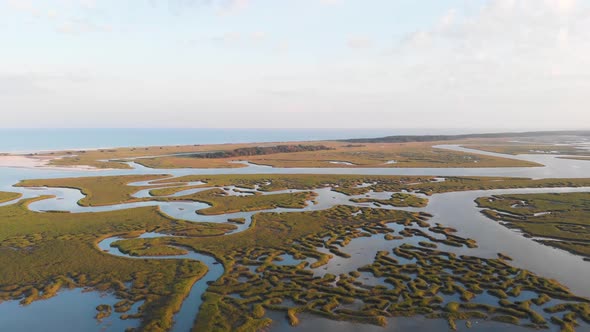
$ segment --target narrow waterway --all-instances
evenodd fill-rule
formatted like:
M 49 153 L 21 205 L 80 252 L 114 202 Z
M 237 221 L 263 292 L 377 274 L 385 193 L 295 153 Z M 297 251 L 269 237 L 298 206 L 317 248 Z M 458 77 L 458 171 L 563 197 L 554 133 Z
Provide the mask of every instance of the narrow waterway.
M 19 192 L 26 198 L 52 194 L 56 197 L 29 204 L 32 211 L 66 211 L 74 213 L 102 212 L 144 206 L 157 206 L 170 217 L 192 221 L 226 223 L 229 218 L 245 218 L 247 223 L 238 226 L 234 232 L 245 231 L 250 225 L 252 215 L 261 212 L 276 212 L 285 213 L 328 209 L 336 205 L 392 209 L 394 207 L 367 203 L 353 203 L 351 199 L 363 197 L 384 199 L 393 193 L 371 193 L 367 195 L 347 196 L 328 188 L 316 189 L 317 197 L 301 209 L 287 209 L 281 208 L 252 212 L 243 212 L 212 216 L 199 215 L 195 212 L 210 206 L 199 202 L 158 202 L 152 201 L 97 207 L 82 207 L 76 203 L 85 196 L 78 190 L 61 188 L 16 188 L 11 186 L 23 179 L 136 174 L 169 174 L 176 176 L 199 174 L 345 174 L 467 176 L 500 176 L 542 178 L 590 178 L 590 162 L 564 159 L 551 155 L 530 155 L 510 156 L 467 149 L 456 146 L 439 146 L 442 148 L 519 159 L 541 163 L 544 167 L 514 168 L 372 168 L 367 169 L 349 168 L 275 168 L 253 165 L 237 169 L 185 169 L 165 170 L 149 169 L 130 162 L 135 168 L 131 170 L 116 170 L 96 171 L 0 168 L 0 190 Z M 429 222 L 459 229 L 458 236 L 475 239 L 479 246 L 473 249 L 444 246 L 443 250 L 473 256 L 492 258 L 501 252 L 514 258 L 513 265 L 530 270 L 542 276 L 555 279 L 567 286 L 576 294 L 590 297 L 590 264 L 568 252 L 542 245 L 483 216 L 474 201 L 477 197 L 504 194 L 577 192 L 590 192 L 590 187 L 580 188 L 556 188 L 514 189 L 458 192 L 439 194 L 428 197 L 430 203 L 424 208 L 394 208 L 411 211 L 423 211 L 433 215 Z M 75 310 L 79 309 L 79 303 L 90 303 L 87 293 L 64 291 L 54 298 L 24 307 L 19 306 L 17 301 L 0 302 L 0 326 L 9 326 L 11 331 L 27 331 L 36 328 L 32 325 L 10 323 L 21 317 L 30 317 L 40 310 L 50 315 L 60 316 L 57 311 L 71 310 L 71 314 L 81 321 L 80 330 L 119 331 L 124 329 L 117 319 L 108 324 L 98 323 L 93 319 L 94 311 L 89 310 L 86 316 Z M 209 269 L 205 277 L 194 284 L 179 313 L 175 315 L 174 331 L 187 331 L 191 328 L 201 303 L 201 296 L 207 288 L 207 282 L 217 280 L 223 273 L 223 266 L 212 257 L 191 251 L 187 255 L 164 257 L 139 257 L 143 259 L 191 259 L 203 262 Z M 390 250 L 399 244 L 420 240 L 411 238 L 398 241 L 386 241 L 381 234 L 368 238 L 354 239 L 344 250 L 351 254 L 351 258 L 334 257 L 327 265 L 317 269 L 316 274 L 349 272 L 372 261 L 377 251 Z M 446 326 L 446 322 L 428 320 L 417 317 L 404 319 L 399 318 L 391 319 L 389 329 L 400 329 L 417 328 L 423 331 L 437 331 Z M 304 315 L 300 326 L 294 330 L 356 330 L 358 325 L 311 317 Z M 99 242 L 99 249 L 113 255 L 132 258 L 109 245 L 119 238 L 110 238 Z M 508 327 L 496 323 L 482 322 L 477 331 L 492 331 L 500 327 Z M 281 331 L 292 329 L 284 325 L 284 320 L 278 320 L 271 330 Z M 103 294 L 98 304 L 116 301 L 113 295 Z M 56 325 L 48 330 L 65 330 L 70 326 L 64 321 L 63 325 Z M 207 189 L 193 189 L 174 194 L 180 196 Z M 150 197 L 146 190 L 136 193 L 137 197 Z M 380 331 L 384 329 L 362 325 L 362 329 Z M 125 327 L 137 326 L 137 322 L 126 322 Z M 273 194 L 296 191 L 289 190 L 262 194 Z M 234 188 L 230 187 L 227 194 L 235 194 Z M 510 330 L 516 331 L 522 329 L 510 326 Z M 367 282 L 380 282 L 367 277 Z M 161 236 L 157 234 L 144 234 L 143 236 Z M 130 185 L 145 185 L 145 182 Z M 13 204 L 16 200 L 1 205 Z

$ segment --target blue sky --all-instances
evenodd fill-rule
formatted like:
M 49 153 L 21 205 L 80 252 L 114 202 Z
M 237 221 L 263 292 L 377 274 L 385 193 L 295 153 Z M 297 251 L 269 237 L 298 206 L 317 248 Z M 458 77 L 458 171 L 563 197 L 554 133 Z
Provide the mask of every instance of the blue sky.
M 590 60 L 590 21 L 589 0 L 441 0 L 431 1 L 387 0 L 144 0 L 129 1 L 99 0 L 0 0 L 0 102 L 7 115 L 0 127 L 348 127 L 533 128 L 580 128 L 589 122 Z

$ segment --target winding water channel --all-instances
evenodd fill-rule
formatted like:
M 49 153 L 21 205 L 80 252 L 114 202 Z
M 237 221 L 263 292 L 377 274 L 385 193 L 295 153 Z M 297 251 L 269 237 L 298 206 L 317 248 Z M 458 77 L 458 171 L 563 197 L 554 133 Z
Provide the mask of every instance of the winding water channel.
M 467 149 L 456 146 L 439 146 L 447 149 L 520 159 L 540 163 L 545 167 L 509 168 L 342 168 L 275 168 L 248 164 L 247 168 L 229 169 L 180 169 L 166 170 L 150 169 L 132 162 L 133 170 L 109 170 L 93 172 L 70 170 L 0 168 L 0 190 L 19 192 L 26 198 L 52 194 L 56 197 L 29 204 L 32 211 L 67 211 L 73 213 L 102 212 L 144 206 L 159 206 L 162 212 L 174 218 L 194 221 L 224 223 L 230 218 L 243 218 L 247 221 L 233 232 L 248 230 L 253 214 L 264 212 L 278 212 L 283 213 L 329 209 L 336 205 L 345 205 L 426 212 L 434 215 L 429 221 L 458 229 L 458 236 L 475 239 L 480 247 L 472 249 L 440 245 L 440 250 L 494 259 L 499 251 L 513 257 L 512 265 L 532 271 L 542 276 L 555 279 L 567 286 L 576 294 L 590 298 L 590 264 L 568 252 L 542 245 L 483 216 L 474 201 L 477 197 L 504 194 L 575 192 L 590 192 L 590 187 L 578 188 L 552 188 L 518 189 L 456 192 L 432 195 L 426 208 L 397 208 L 369 203 L 355 203 L 350 200 L 368 195 L 347 196 L 327 188 L 313 190 L 318 195 L 302 209 L 287 209 L 281 208 L 252 212 L 243 212 L 211 216 L 200 215 L 194 212 L 210 206 L 199 202 L 140 202 L 97 207 L 82 207 L 76 203 L 85 196 L 78 190 L 61 188 L 17 188 L 12 185 L 23 179 L 110 175 L 153 174 L 170 174 L 175 177 L 194 174 L 334 174 L 401 175 L 474 176 L 497 176 L 543 178 L 590 178 L 590 161 L 562 159 L 552 155 L 530 155 L 510 156 Z M 137 326 L 138 321 L 129 321 L 124 324 L 116 317 L 99 324 L 92 318 L 92 312 L 74 314 L 66 308 L 93 308 L 99 304 L 117 301 L 109 293 L 91 299 L 87 293 L 64 291 L 54 298 L 42 302 L 25 307 L 18 306 L 17 301 L 0 302 L 0 325 L 12 331 L 26 331 L 38 329 L 32 322 L 18 319 L 34 314 L 38 308 L 56 317 L 80 320 L 79 330 L 120 331 L 127 327 Z M 367 238 L 356 238 L 344 249 L 352 258 L 333 257 L 328 264 L 315 270 L 315 275 L 346 273 L 372 261 L 378 251 L 391 249 L 397 245 L 422 241 L 420 237 L 409 238 L 393 244 L 380 234 Z M 224 272 L 223 267 L 213 257 L 190 251 L 186 256 L 138 257 L 142 259 L 189 259 L 201 261 L 210 268 L 205 277 L 194 284 L 180 311 L 175 316 L 174 331 L 190 331 L 208 282 L 218 279 Z M 304 315 L 300 327 L 290 328 L 280 313 L 270 313 L 270 317 L 277 322 L 271 327 L 272 331 L 321 329 L 350 331 L 357 330 L 360 326 Z M 424 331 L 436 331 L 447 328 L 446 321 L 413 318 L 391 318 L 387 330 L 418 328 Z M 120 238 L 113 237 L 101 241 L 98 248 L 109 254 L 131 258 L 110 245 Z M 478 331 L 491 331 L 508 326 L 489 322 L 482 322 Z M 62 330 L 67 326 L 55 319 L 55 325 L 46 325 L 46 330 Z M 380 199 L 389 197 L 392 193 L 384 192 L 380 193 L 370 192 L 369 197 Z M 382 280 L 366 275 L 366 284 L 383 284 Z M 178 192 L 173 196 L 180 196 L 208 189 L 199 188 Z M 383 328 L 362 325 L 362 330 L 383 332 Z M 137 197 L 150 197 L 147 189 L 134 194 Z M 286 257 L 282 264 L 298 264 L 296 260 Z M 509 330 L 518 331 L 527 329 L 508 325 Z M 274 194 L 298 191 L 288 190 L 263 194 Z M 162 235 L 151 233 L 141 237 L 154 237 Z M 229 186 L 228 194 L 238 194 Z M 17 200 L 0 204 L 14 204 Z M 146 185 L 142 182 L 130 185 Z

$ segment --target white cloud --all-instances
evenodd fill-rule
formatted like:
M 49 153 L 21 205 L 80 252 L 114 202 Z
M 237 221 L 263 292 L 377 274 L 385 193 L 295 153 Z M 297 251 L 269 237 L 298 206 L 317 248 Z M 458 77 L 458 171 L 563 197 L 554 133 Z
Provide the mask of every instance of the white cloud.
M 281 41 L 280 41 L 276 44 L 275 49 L 278 53 L 286 53 L 289 51 L 290 47 L 289 41 L 283 40 Z
M 238 42 L 242 40 L 242 34 L 239 32 L 227 32 L 223 34 L 212 38 L 213 42 L 230 43 L 234 43 Z
M 246 46 L 244 47 L 258 46 L 266 41 L 267 37 L 266 33 L 262 31 L 246 32 L 233 31 L 229 31 L 211 38 L 214 43 L 221 44 L 228 46 Z
M 358 36 L 350 36 L 347 41 L 347 44 L 349 48 L 354 49 L 362 49 L 371 48 L 373 45 L 373 40 L 365 36 L 360 36 L 356 35 Z
M 578 8 L 574 0 L 493 0 L 485 8 L 474 16 L 459 18 L 454 14 L 451 20 L 447 14 L 429 30 L 418 31 L 406 37 L 398 50 L 407 57 L 408 61 L 429 66 L 437 66 L 443 69 L 447 68 L 476 67 L 481 75 L 491 77 L 504 75 L 508 77 L 516 73 L 537 76 L 554 71 L 556 66 L 561 66 L 563 70 L 571 72 L 590 72 L 590 41 L 587 37 L 590 30 L 590 20 L 578 18 Z M 478 73 L 473 71 L 469 77 Z
M 82 6 L 89 9 L 93 9 L 97 7 L 97 5 L 96 0 L 77 0 L 78 3 Z
M 28 0 L 8 0 L 7 2 L 8 6 L 14 10 L 16 10 L 22 12 L 27 13 L 33 16 L 38 17 L 42 14 L 42 12 L 32 1 Z
M 568 14 L 572 12 L 575 8 L 577 5 L 577 1 L 575 0 L 544 0 L 546 4 L 556 12 L 560 14 Z
M 71 19 L 66 21 L 65 21 L 57 27 L 57 31 L 61 33 L 70 34 L 78 34 L 90 32 L 110 32 L 114 29 L 110 25 L 102 24 L 96 24 L 87 20 L 75 19 Z
M 222 7 L 219 13 L 222 15 L 226 15 L 233 14 L 237 12 L 239 12 L 247 8 L 250 4 L 250 0 L 227 0 L 223 2 L 222 3 Z
M 11 96 L 22 97 L 28 95 L 33 95 L 47 92 L 43 88 L 39 86 L 34 75 L 27 74 L 13 75 L 8 75 L 0 74 L 0 96 Z
M 328 5 L 333 5 L 340 4 L 341 2 L 341 0 L 319 0 L 321 4 Z
M 53 19 L 59 16 L 58 11 L 53 9 L 48 9 L 50 10 L 47 10 L 46 14 L 48 18 Z
M 88 32 L 108 32 L 112 30 L 112 26 L 108 24 L 103 24 L 95 22 L 88 13 L 95 11 L 97 8 L 96 0 L 62 0 L 55 2 L 35 2 L 28 0 L 8 0 L 9 7 L 17 11 L 28 14 L 37 19 L 43 19 L 53 26 L 57 32 L 69 34 L 78 34 Z M 84 14 L 76 13 L 76 9 L 83 9 Z M 55 5 L 61 6 L 59 11 L 50 6 Z
M 267 38 L 267 34 L 265 32 L 261 31 L 256 31 L 251 34 L 251 38 L 256 41 L 260 41 L 265 39 Z

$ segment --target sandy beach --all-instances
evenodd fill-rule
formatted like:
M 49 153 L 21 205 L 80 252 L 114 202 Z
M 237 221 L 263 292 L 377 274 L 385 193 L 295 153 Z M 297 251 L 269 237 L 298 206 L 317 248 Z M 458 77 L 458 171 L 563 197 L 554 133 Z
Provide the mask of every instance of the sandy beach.
M 86 166 L 57 167 L 53 166 L 49 166 L 49 162 L 57 157 L 42 157 L 36 156 L 14 155 L 0 155 L 0 167 L 23 168 L 42 168 L 46 169 L 67 170 L 76 170 L 95 171 L 100 170 L 94 167 Z

